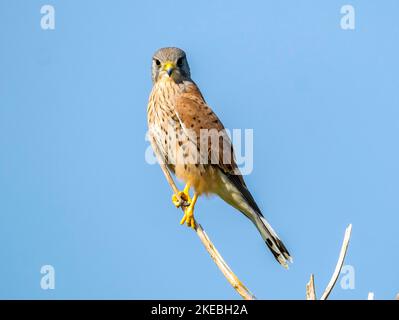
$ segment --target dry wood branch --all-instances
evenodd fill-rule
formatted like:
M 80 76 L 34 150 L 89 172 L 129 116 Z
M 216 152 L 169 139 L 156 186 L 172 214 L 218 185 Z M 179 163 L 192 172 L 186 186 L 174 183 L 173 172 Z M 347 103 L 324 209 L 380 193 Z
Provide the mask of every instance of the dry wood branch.
M 346 229 L 344 238 L 339 257 L 336 267 L 332 276 L 321 298 L 321 300 L 326 300 L 330 294 L 338 278 L 344 262 L 348 247 L 351 233 L 352 225 L 350 224 Z
M 202 243 L 217 266 L 223 274 L 227 280 L 243 299 L 248 300 L 255 300 L 256 298 L 242 282 L 238 278 L 224 260 L 207 235 L 202 227 L 199 223 L 195 223 L 195 230 Z M 178 189 L 165 164 L 161 164 L 161 168 L 164 173 L 166 178 L 174 193 L 177 194 L 179 190 Z M 182 208 L 184 212 L 184 208 L 182 207 Z
M 314 280 L 314 276 L 315 275 L 311 274 L 310 279 L 306 286 L 306 299 L 309 300 L 316 300 L 316 294 Z
M 197 234 L 200 239 L 213 260 L 218 267 L 226 278 L 236 291 L 240 294 L 243 299 L 248 300 L 252 300 L 257 299 L 242 282 L 238 278 L 230 268 L 224 260 L 218 251 L 214 246 L 203 229 L 200 224 L 196 224 L 196 230 Z

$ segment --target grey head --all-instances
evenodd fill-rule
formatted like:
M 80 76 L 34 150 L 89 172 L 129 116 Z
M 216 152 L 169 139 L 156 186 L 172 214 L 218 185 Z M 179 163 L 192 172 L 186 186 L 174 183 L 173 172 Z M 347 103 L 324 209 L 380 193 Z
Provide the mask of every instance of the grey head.
M 172 78 L 176 83 L 180 83 L 186 80 L 190 80 L 190 71 L 185 52 L 179 48 L 171 47 L 165 47 L 167 48 L 162 48 L 155 52 L 153 56 L 152 63 L 152 80 L 154 84 L 160 79 L 167 77 Z

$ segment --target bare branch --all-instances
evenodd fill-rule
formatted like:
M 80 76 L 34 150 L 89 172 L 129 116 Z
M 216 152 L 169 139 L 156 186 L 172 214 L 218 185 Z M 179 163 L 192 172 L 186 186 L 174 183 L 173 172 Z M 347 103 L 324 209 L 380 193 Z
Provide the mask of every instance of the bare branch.
M 338 261 L 334 272 L 321 298 L 321 300 L 326 300 L 330 294 L 338 278 L 343 265 L 346 254 L 348 247 L 352 228 L 352 224 L 350 224 L 346 229 L 343 242 L 340 253 Z
M 242 282 L 238 278 L 226 263 L 223 258 L 218 251 L 214 246 L 209 238 L 203 229 L 200 224 L 196 224 L 195 228 L 198 236 L 213 260 L 225 277 L 233 287 L 241 296 L 244 300 L 255 300 L 256 298 Z
M 314 280 L 314 276 L 315 275 L 311 274 L 310 279 L 306 286 L 306 299 L 309 300 L 316 300 L 316 294 Z
M 198 236 L 211 257 L 217 266 L 223 274 L 227 280 L 243 299 L 248 300 L 255 300 L 256 298 L 242 282 L 238 278 L 231 269 L 220 254 L 207 235 L 202 227 L 199 223 L 195 223 L 195 230 Z M 162 170 L 163 171 L 168 182 L 172 189 L 175 194 L 179 191 L 165 164 L 160 162 Z M 182 210 L 184 211 L 186 207 L 182 205 Z

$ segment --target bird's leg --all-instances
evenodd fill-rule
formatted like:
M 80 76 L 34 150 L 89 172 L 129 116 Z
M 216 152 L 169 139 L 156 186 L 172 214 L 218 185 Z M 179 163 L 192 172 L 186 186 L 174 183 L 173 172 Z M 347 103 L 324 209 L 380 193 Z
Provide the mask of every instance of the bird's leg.
M 189 193 L 190 185 L 190 183 L 187 183 L 184 189 L 184 190 L 172 195 L 172 201 L 174 205 L 178 208 L 181 206 L 188 207 L 191 203 L 192 200 Z
M 181 224 L 182 224 L 186 223 L 189 228 L 191 226 L 194 230 L 195 228 L 194 209 L 195 204 L 198 198 L 198 194 L 196 193 L 195 192 L 191 202 L 187 208 L 185 208 L 184 213 L 184 215 L 180 223 Z

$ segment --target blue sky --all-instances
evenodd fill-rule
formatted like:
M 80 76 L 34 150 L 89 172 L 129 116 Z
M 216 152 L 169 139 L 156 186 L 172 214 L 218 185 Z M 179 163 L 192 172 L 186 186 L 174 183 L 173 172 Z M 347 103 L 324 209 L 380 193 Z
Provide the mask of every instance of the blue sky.
M 152 52 L 163 46 L 179 46 L 187 52 L 193 78 L 199 85 L 206 99 L 228 128 L 254 129 L 254 171 L 246 177 L 247 184 L 265 215 L 282 238 L 294 257 L 294 263 L 288 272 L 275 262 L 253 225 L 240 214 L 217 198 L 200 198 L 195 215 L 232 268 L 257 297 L 263 299 L 303 299 L 310 272 L 315 274 L 319 297 L 334 270 L 346 225 L 353 223 L 353 231 L 346 263 L 354 267 L 356 288 L 344 290 L 338 282 L 331 299 L 365 299 L 371 290 L 377 299 L 392 299 L 399 290 L 398 264 L 399 184 L 399 80 L 398 1 L 204 1 L 200 3 L 192 1 L 21 1 L 1 0 L 0 8 L 0 298 L 64 299 L 68 298 L 155 299 L 234 299 L 239 298 L 215 266 L 192 231 L 179 225 L 181 214 L 170 202 L 171 191 L 158 167 L 145 162 L 146 105 L 151 86 L 150 69 Z M 40 7 L 46 4 L 55 6 L 56 29 L 44 31 L 40 26 Z M 356 11 L 356 30 L 342 30 L 340 8 L 346 4 L 352 4 Z M 48 263 L 56 269 L 55 290 L 42 290 L 40 268 Z

